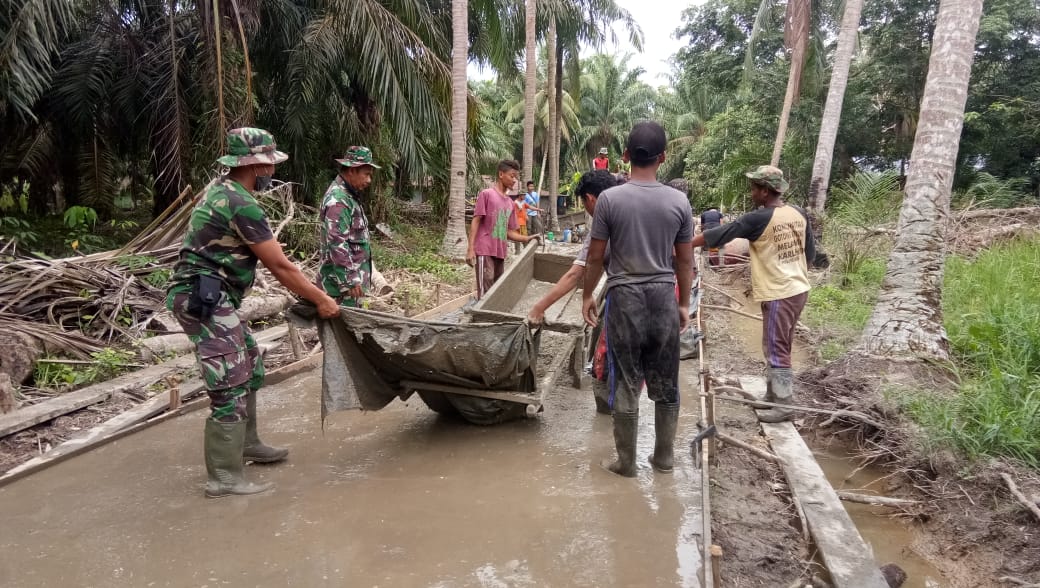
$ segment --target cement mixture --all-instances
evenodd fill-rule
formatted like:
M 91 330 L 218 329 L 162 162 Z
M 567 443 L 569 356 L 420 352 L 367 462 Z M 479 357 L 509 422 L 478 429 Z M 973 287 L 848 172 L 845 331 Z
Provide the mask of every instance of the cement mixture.
M 247 466 L 251 477 L 278 483 L 273 493 L 208 501 L 203 498 L 202 411 L 155 426 L 0 489 L 0 585 L 7 587 L 78 586 L 698 586 L 700 567 L 699 475 L 686 448 L 696 430 L 695 373 L 684 363 L 684 402 L 674 475 L 653 475 L 645 458 L 652 450 L 652 408 L 643 397 L 638 479 L 621 479 L 598 468 L 599 460 L 613 455 L 610 418 L 595 415 L 591 391 L 559 386 L 548 395 L 545 415 L 485 429 L 435 415 L 416 398 L 373 413 L 350 412 L 331 415 L 322 433 L 318 413 L 320 383 L 317 372 L 260 391 L 261 431 L 270 442 L 293 447 L 288 463 L 271 467 Z

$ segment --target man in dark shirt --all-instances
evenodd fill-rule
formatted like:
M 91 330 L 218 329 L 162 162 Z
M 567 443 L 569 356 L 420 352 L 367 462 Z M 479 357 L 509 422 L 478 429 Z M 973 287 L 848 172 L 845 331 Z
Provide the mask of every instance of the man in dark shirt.
M 614 435 L 618 459 L 603 467 L 619 475 L 633 478 L 636 474 L 635 455 L 638 424 L 638 395 L 645 379 L 649 398 L 655 402 L 655 450 L 649 461 L 655 470 L 666 473 L 673 471 L 673 452 L 679 409 L 678 377 L 679 361 L 679 333 L 688 326 L 692 270 L 693 212 L 685 195 L 657 181 L 656 172 L 665 159 L 666 135 L 661 125 L 647 121 L 636 124 L 629 135 L 624 157 L 632 162 L 631 182 L 604 191 L 597 202 L 583 287 L 583 314 L 588 324 L 595 326 L 598 316 L 593 291 L 602 274 L 604 253 L 609 240 L 610 250 L 605 313 L 607 328 L 609 386 L 614 402 Z M 676 302 L 676 280 L 680 299 Z

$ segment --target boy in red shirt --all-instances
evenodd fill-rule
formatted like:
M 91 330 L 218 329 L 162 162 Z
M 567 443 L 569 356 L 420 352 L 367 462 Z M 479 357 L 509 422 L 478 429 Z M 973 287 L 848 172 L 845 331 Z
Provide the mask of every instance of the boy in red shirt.
M 515 160 L 503 160 L 498 164 L 496 185 L 482 191 L 478 196 L 469 233 L 469 245 L 466 256 L 467 263 L 475 268 L 477 289 L 476 298 L 480 299 L 504 273 L 504 260 L 508 253 L 508 241 L 527 243 L 534 239 L 540 239 L 540 235 L 522 235 L 519 231 L 516 203 L 506 194 L 518 182 L 520 166 Z

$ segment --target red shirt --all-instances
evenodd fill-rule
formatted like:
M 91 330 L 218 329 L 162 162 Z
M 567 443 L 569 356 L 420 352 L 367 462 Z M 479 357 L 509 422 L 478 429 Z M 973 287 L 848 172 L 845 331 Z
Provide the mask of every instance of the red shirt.
M 597 156 L 593 161 L 594 165 L 594 169 L 599 170 L 608 170 L 609 162 L 609 158 L 601 156 Z

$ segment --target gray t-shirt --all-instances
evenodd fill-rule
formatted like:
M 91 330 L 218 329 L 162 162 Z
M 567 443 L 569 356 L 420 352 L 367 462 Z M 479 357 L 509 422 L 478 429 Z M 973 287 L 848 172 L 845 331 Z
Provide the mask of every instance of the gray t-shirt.
M 637 284 L 663 282 L 674 283 L 673 249 L 675 244 L 690 242 L 693 238 L 694 226 L 691 206 L 683 193 L 661 183 L 632 180 L 625 184 L 605 190 L 598 198 L 591 233 L 591 238 L 609 241 L 611 255 L 607 270 L 608 278 L 607 287 L 623 284 Z

